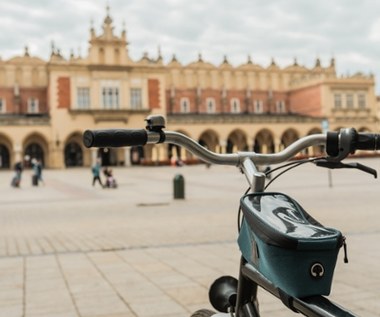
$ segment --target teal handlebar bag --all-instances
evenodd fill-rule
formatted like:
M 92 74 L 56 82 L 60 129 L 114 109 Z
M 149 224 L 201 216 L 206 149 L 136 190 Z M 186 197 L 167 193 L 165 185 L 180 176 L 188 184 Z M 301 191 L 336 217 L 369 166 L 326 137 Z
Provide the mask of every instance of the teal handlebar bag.
M 292 198 L 282 193 L 255 193 L 243 196 L 240 201 L 244 217 L 238 239 L 239 247 L 245 260 L 256 267 L 263 275 L 277 287 L 291 296 L 299 298 L 316 295 L 330 295 L 333 276 L 339 250 L 343 244 L 344 238 L 339 230 L 325 227 L 313 218 Z

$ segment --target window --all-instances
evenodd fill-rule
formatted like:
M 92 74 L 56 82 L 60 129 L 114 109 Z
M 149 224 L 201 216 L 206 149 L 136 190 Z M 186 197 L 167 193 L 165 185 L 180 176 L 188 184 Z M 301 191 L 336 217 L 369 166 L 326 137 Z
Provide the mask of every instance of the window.
M 207 113 L 215 113 L 216 109 L 215 103 L 215 99 L 213 98 L 207 98 L 206 101 L 206 107 Z
M 39 111 L 39 103 L 38 99 L 34 98 L 29 98 L 28 101 L 28 113 L 38 113 Z
M 341 94 L 336 94 L 338 93 L 334 94 L 334 105 L 335 109 L 341 109 L 342 107 L 342 101 Z
M 90 89 L 87 87 L 81 87 L 77 88 L 77 105 L 78 109 L 86 109 L 90 108 Z
M 285 101 L 281 100 L 280 101 L 276 101 L 276 112 L 279 113 L 284 113 L 286 112 Z
M 5 99 L 1 98 L 0 99 L 0 113 L 5 113 L 6 111 L 6 106 Z
M 254 113 L 263 113 L 264 109 L 263 108 L 263 101 L 261 100 L 255 100 L 254 103 Z
M 119 88 L 115 87 L 103 87 L 102 92 L 102 96 L 103 106 L 104 108 L 109 109 L 119 108 Z
M 183 113 L 189 113 L 190 111 L 190 103 L 188 98 L 181 98 L 180 105 L 180 111 Z
M 358 97 L 358 105 L 359 109 L 365 109 L 366 107 L 366 95 L 364 94 L 359 94 Z
M 107 81 L 102 81 L 101 84 L 101 93 L 102 107 L 106 109 L 118 109 L 120 105 L 120 103 L 119 82 L 114 80 L 109 80 Z
M 353 94 L 346 94 L 346 107 L 349 109 L 353 109 L 354 107 L 354 99 Z
M 132 88 L 130 91 L 130 103 L 131 109 L 142 109 L 142 93 L 140 88 Z
M 232 98 L 230 103 L 231 105 L 231 113 L 240 113 L 240 100 L 237 98 Z

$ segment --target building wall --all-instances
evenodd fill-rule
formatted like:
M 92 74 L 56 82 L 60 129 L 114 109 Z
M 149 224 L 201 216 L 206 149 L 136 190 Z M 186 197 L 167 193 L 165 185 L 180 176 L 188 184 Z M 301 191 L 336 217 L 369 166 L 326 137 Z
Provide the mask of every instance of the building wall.
M 323 116 L 323 110 L 321 106 L 322 102 L 322 88 L 320 84 L 301 88 L 300 89 L 292 90 L 289 94 L 289 110 L 296 113 L 300 113 L 307 114 L 313 116 Z
M 132 61 L 128 54 L 129 49 L 125 29 L 119 36 L 113 33 L 112 19 L 108 15 L 104 20 L 102 33 L 98 35 L 91 28 L 89 55 L 84 57 L 71 55 L 67 60 L 53 47 L 49 61 L 30 56 L 26 47 L 24 54 L 6 61 L 0 60 L 0 100 L 5 105 L 0 115 L 0 150 L 9 153 L 9 165 L 0 167 L 11 167 L 16 161 L 23 160 L 26 154 L 42 155 L 45 166 L 51 168 L 61 168 L 75 164 L 90 166 L 99 154 L 110 164 L 127 165 L 134 163 L 166 162 L 173 156 L 194 159 L 169 145 L 149 145 L 143 150 L 138 148 L 101 151 L 84 148 L 81 140 L 84 129 L 126 128 L 141 128 L 145 126 L 144 118 L 151 114 L 159 114 L 167 117 L 167 129 L 183 132 L 213 150 L 222 153 L 234 150 L 277 151 L 298 138 L 313 133 L 321 133 L 321 121 L 328 118 L 331 130 L 349 126 L 365 131 L 378 131 L 378 103 L 374 92 L 375 78 L 361 74 L 347 77 L 338 77 L 335 71 L 335 61 L 331 60 L 329 66 L 323 67 L 317 58 L 315 67 L 309 68 L 298 65 L 297 61 L 285 68 L 278 67 L 274 60 L 268 67 L 256 64 L 250 60 L 237 67 L 232 66 L 226 57 L 220 65 L 214 65 L 203 60 L 201 55 L 197 61 L 183 66 L 175 57 L 164 66 L 160 52 L 156 59 L 144 54 L 140 60 Z M 39 100 L 36 113 L 30 113 L 30 100 Z M 353 95 L 355 101 L 353 107 L 346 102 L 347 95 Z M 336 105 L 336 94 L 341 94 L 342 102 L 341 108 Z M 184 109 L 182 100 L 187 100 L 189 106 Z M 365 100 L 365 106 L 359 104 L 359 97 Z M 113 99 L 111 106 L 105 101 Z M 211 99 L 214 106 L 209 106 Z

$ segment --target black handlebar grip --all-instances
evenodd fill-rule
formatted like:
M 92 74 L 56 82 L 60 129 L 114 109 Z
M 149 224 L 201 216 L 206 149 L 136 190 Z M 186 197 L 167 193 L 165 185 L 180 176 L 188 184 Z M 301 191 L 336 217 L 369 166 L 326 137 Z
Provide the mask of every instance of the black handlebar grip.
M 327 131 L 326 147 L 326 151 L 328 155 L 332 157 L 336 157 L 339 153 L 339 133 L 337 132 L 329 131 L 328 133 Z
M 83 135 L 83 141 L 84 145 L 88 148 L 93 147 L 113 147 L 134 146 L 145 145 L 147 142 L 147 131 L 144 129 L 108 129 L 106 130 L 86 130 Z
M 380 148 L 380 135 L 378 134 L 362 133 L 358 133 L 357 136 L 355 143 L 355 149 L 360 150 L 379 150 Z

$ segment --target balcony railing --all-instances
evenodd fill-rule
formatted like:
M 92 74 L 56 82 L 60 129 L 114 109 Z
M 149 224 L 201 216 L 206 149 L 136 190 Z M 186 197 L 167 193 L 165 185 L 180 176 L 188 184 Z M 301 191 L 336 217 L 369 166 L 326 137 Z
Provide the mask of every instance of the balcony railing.
M 120 121 L 126 123 L 128 122 L 128 118 L 132 115 L 140 114 L 145 116 L 149 114 L 151 110 L 146 108 L 140 109 L 127 109 L 122 109 L 69 109 L 69 113 L 73 116 L 89 115 L 93 117 L 95 122 L 108 121 Z
M 0 114 L 0 126 L 27 126 L 46 125 L 50 125 L 50 123 L 51 119 L 49 114 L 45 113 L 33 113 L 29 114 Z
M 236 124 L 243 123 L 284 123 L 299 122 L 320 123 L 323 118 L 321 117 L 315 117 L 292 113 L 284 113 L 280 114 L 268 113 L 218 113 L 214 114 L 200 113 L 199 114 L 193 113 L 177 113 L 175 114 L 168 114 L 167 119 L 168 123 L 189 123 L 193 124 L 206 123 L 232 123 Z

